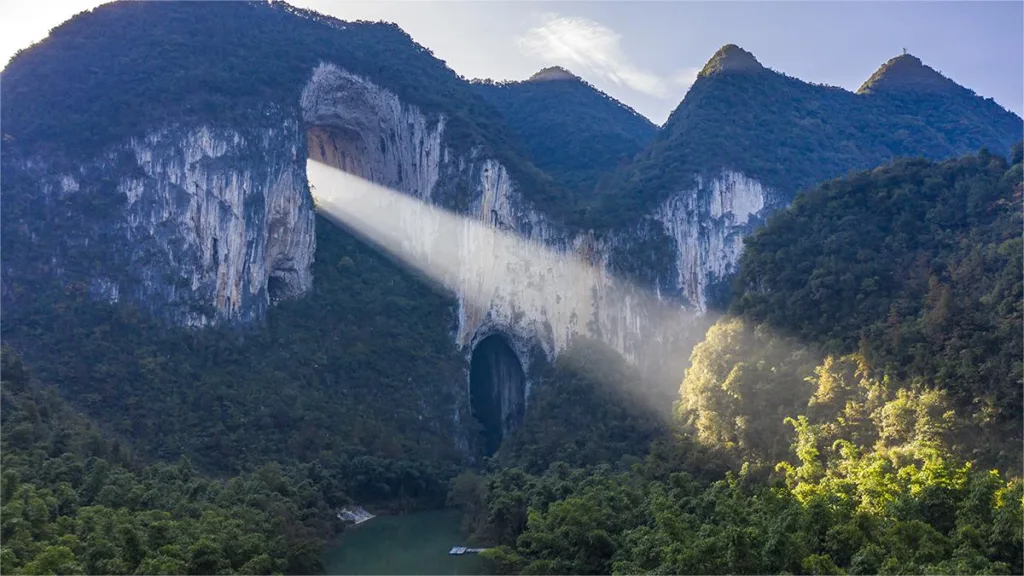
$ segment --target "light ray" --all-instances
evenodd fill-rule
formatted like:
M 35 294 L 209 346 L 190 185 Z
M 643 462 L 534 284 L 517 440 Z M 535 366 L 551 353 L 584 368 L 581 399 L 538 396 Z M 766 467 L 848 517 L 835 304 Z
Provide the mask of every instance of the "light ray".
M 576 335 L 595 336 L 639 368 L 649 368 L 652 363 L 671 364 L 669 391 L 672 397 L 682 377 L 682 365 L 711 319 L 706 316 L 698 318 L 677 304 L 633 283 L 614 276 L 601 262 L 590 262 L 575 252 L 553 249 L 540 242 L 498 228 L 468 216 L 451 213 L 410 196 L 373 183 L 310 158 L 307 172 L 317 209 L 329 219 L 375 245 L 394 258 L 461 297 L 470 325 L 499 308 L 519 318 L 517 325 L 542 338 L 551 337 L 545 348 L 556 354 L 565 349 Z M 643 394 L 651 392 L 651 386 L 639 383 L 626 393 Z M 665 394 L 648 400 L 665 412 Z

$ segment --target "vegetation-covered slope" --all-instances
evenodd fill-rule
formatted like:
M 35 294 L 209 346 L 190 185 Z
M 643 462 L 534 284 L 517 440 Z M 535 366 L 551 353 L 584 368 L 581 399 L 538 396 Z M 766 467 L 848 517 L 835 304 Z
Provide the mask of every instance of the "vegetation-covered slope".
M 985 153 L 936 165 L 922 160 L 901 162 L 829 183 L 797 199 L 791 207 L 749 238 L 741 262 L 733 311 L 755 324 L 765 324 L 774 331 L 822 344 L 828 352 L 865 354 L 873 366 L 882 367 L 904 379 L 922 379 L 949 392 L 997 438 L 1006 434 L 1017 443 L 1009 449 L 1019 456 L 1024 374 L 1022 363 L 1022 275 L 1021 202 L 1022 186 L 1021 148 L 1018 143 L 1011 161 Z
M 1021 385 L 1021 197 L 1024 175 L 1018 146 L 1010 163 L 987 152 L 939 164 L 921 160 L 903 161 L 826 184 L 801 196 L 750 239 L 742 261 L 734 310 L 740 316 L 719 321 L 695 351 L 680 392 L 678 438 L 656 442 L 646 460 L 626 470 L 577 461 L 555 462 L 542 474 L 526 460 L 526 468 L 497 468 L 481 477 L 465 474 L 452 483 L 451 501 L 465 507 L 467 528 L 496 548 L 486 553 L 504 573 L 797 573 L 801 574 L 1018 573 L 1024 570 L 1020 457 Z M 564 399 L 563 412 L 582 404 Z
M 556 67 L 542 70 L 528 80 L 521 82 L 494 83 L 489 81 L 476 82 L 474 87 L 504 115 L 510 128 L 524 144 L 534 165 L 543 170 L 567 188 L 581 194 L 584 202 L 590 199 L 599 179 L 632 161 L 635 155 L 645 148 L 653 138 L 657 129 L 649 120 L 565 70 Z
M 764 68 L 748 53 L 730 44 L 713 57 L 650 146 L 632 166 L 622 171 L 602 191 L 602 206 L 593 223 L 599 225 L 615 225 L 635 220 L 673 193 L 693 185 L 694 174 L 714 174 L 723 169 L 739 171 L 768 185 L 783 197 L 775 200 L 784 205 L 800 190 L 854 170 L 866 170 L 898 157 L 922 157 L 940 159 L 971 153 L 987 145 L 994 153 L 1005 154 L 1024 133 L 1024 124 L 1018 116 L 927 69 L 921 74 L 940 77 L 939 89 L 901 89 L 867 90 L 857 94 L 838 88 L 811 84 Z M 918 86 L 913 82 L 898 82 L 901 76 L 914 75 L 925 68 L 915 57 L 903 56 L 900 65 L 883 74 L 889 84 Z
M 614 471 L 606 466 L 583 470 L 556 463 L 542 475 L 529 475 L 518 469 L 503 469 L 486 477 L 462 476 L 453 484 L 452 499 L 468 511 L 467 525 L 483 540 L 499 546 L 485 553 L 503 573 L 556 574 L 648 573 L 671 574 L 903 574 L 907 573 L 1016 574 L 1022 570 L 1021 506 L 1024 483 L 999 472 L 979 469 L 953 455 L 943 439 L 942 399 L 914 392 L 885 391 L 881 380 L 844 380 L 853 408 L 839 413 L 820 410 L 817 416 L 794 412 L 788 423 L 798 432 L 789 455 L 773 470 L 747 465 L 714 480 L 716 461 L 682 440 L 661 447 L 629 471 Z M 822 398 L 833 381 L 823 377 L 816 384 Z
M 231 479 L 211 478 L 194 469 L 188 457 L 174 463 L 147 464 L 118 440 L 109 438 L 61 400 L 54 389 L 34 379 L 13 351 L 2 349 L 2 483 L 0 501 L 0 569 L 5 574 L 221 574 L 317 573 L 321 571 L 321 546 L 342 527 L 336 509 L 356 498 L 373 500 L 401 494 L 421 505 L 436 506 L 443 502 L 445 484 L 431 470 L 392 461 L 332 454 L 303 465 L 268 463 Z
M 319 220 L 313 294 L 272 308 L 265 324 L 240 333 L 227 329 L 196 330 L 171 328 L 129 306 L 94 302 L 84 285 L 57 287 L 20 283 L 18 278 L 4 278 L 5 289 L 33 295 L 23 306 L 4 308 L 2 341 L 18 350 L 41 379 L 58 387 L 74 405 L 119 437 L 132 440 L 141 456 L 173 460 L 185 454 L 202 470 L 230 474 L 271 461 L 305 463 L 329 454 L 352 451 L 393 459 L 453 463 L 459 459 L 454 446 L 461 433 L 452 410 L 465 373 L 449 334 L 454 322 L 453 302 L 330 223 Z M 28 249 L 13 243 L 17 236 L 4 234 L 4 256 Z
M 320 221 L 313 295 L 272 308 L 265 325 L 246 331 L 172 329 L 128 306 L 94 302 L 82 284 L 58 290 L 5 277 L 4 289 L 32 294 L 25 307 L 6 307 L 3 312 L 2 421 L 2 511 L 0 515 L 0 572 L 15 573 L 319 573 L 322 547 L 338 529 L 337 507 L 353 502 L 379 509 L 404 510 L 439 507 L 463 456 L 455 450 L 459 438 L 470 433 L 454 421 L 455 395 L 466 378 L 449 336 L 452 302 L 339 229 Z M 6 346 L 20 350 L 40 381 L 32 379 Z M 4 257 L 22 249 L 4 233 Z

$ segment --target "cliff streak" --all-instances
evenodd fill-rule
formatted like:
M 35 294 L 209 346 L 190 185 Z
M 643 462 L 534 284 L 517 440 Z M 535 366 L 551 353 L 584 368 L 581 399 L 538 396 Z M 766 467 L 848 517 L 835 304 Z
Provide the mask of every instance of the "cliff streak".
M 59 277 L 66 276 L 66 263 L 83 264 L 83 248 L 102 243 L 104 253 L 86 272 L 90 291 L 111 302 L 127 298 L 180 325 L 204 326 L 219 322 L 249 321 L 263 316 L 270 299 L 300 296 L 311 287 L 315 241 L 312 206 L 300 160 L 297 122 L 291 119 L 275 130 L 242 132 L 201 126 L 189 129 L 165 128 L 132 140 L 78 169 L 78 174 L 52 174 L 44 167 L 25 167 L 42 173 L 43 202 L 67 212 L 60 223 L 64 237 L 55 254 L 51 272 Z M 76 213 L 89 210 L 96 201 L 105 206 L 91 221 Z
M 696 189 L 683 191 L 668 199 L 655 211 L 654 218 L 661 223 L 669 237 L 673 239 L 677 255 L 676 267 L 677 277 L 676 284 L 690 303 L 703 313 L 707 310 L 708 288 L 710 283 L 724 279 L 733 273 L 743 246 L 743 237 L 750 232 L 753 218 L 760 215 L 769 202 L 768 191 L 757 181 L 735 172 L 725 171 L 713 179 L 698 177 Z

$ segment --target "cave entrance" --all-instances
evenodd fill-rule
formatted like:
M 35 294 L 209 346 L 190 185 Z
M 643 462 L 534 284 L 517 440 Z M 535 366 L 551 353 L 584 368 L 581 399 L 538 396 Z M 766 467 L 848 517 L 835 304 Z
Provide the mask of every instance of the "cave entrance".
M 496 452 L 504 436 L 517 428 L 522 422 L 525 409 L 525 374 L 519 359 L 502 334 L 493 334 L 480 341 L 473 350 L 470 369 L 470 395 L 472 414 L 483 426 L 482 439 L 485 455 L 490 456 Z

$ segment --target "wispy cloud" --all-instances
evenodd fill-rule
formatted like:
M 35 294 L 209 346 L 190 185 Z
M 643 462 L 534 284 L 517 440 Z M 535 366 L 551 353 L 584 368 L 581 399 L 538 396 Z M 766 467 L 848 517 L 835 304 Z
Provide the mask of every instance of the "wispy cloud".
M 675 74 L 672 81 L 678 86 L 680 86 L 687 90 L 691 87 L 696 80 L 701 68 L 699 67 L 691 67 L 682 70 Z
M 562 65 L 579 73 L 585 72 L 581 68 L 605 80 L 654 97 L 665 98 L 673 95 L 672 85 L 681 85 L 688 88 L 696 77 L 696 71 L 684 70 L 669 81 L 632 63 L 622 49 L 620 35 L 613 30 L 589 19 L 578 17 L 567 17 L 549 13 L 542 16 L 539 24 L 531 28 L 518 38 L 519 47 L 525 54 L 543 59 L 549 63 Z

